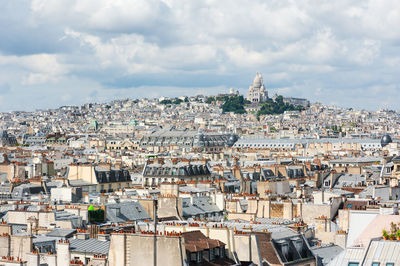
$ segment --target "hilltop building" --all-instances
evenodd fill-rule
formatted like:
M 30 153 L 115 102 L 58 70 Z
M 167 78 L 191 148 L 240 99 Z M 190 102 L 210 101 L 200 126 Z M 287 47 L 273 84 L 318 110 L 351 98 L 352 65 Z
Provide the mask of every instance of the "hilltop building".
M 263 79 L 261 73 L 257 73 L 254 79 L 247 92 L 247 96 L 246 99 L 251 102 L 255 104 L 261 103 L 266 101 L 268 98 L 268 93 L 263 83 Z

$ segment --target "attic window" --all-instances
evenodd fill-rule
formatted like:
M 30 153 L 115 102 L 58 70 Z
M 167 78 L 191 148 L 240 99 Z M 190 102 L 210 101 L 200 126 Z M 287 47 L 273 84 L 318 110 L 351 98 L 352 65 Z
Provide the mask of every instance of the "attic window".
M 280 246 L 281 246 L 281 250 L 282 252 L 285 257 L 286 259 L 289 253 L 289 247 L 288 243 L 281 243 Z
M 296 249 L 299 253 L 300 254 L 302 253 L 303 247 L 303 243 L 301 239 L 300 238 L 298 239 L 294 239 L 292 242 L 294 245 Z
M 141 211 L 139 207 L 136 207 L 136 209 L 138 212 L 142 212 Z

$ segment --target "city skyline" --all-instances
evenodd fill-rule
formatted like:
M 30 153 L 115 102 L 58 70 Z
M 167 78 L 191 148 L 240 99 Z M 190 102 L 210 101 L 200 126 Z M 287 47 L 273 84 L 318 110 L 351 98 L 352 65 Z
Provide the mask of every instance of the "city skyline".
M 400 58 L 396 53 L 399 45 L 400 35 L 396 28 L 400 21 L 396 1 L 351 3 L 347 1 L 326 2 L 300 1 L 281 1 L 227 2 L 221 1 L 193 2 L 183 5 L 177 1 L 101 1 L 94 4 L 90 1 L 7 1 L 2 3 L 0 23 L 4 26 L 0 31 L 0 111 L 26 110 L 30 111 L 42 108 L 54 108 L 64 105 L 79 105 L 89 102 L 103 102 L 124 97 L 135 98 L 225 93 L 231 86 L 244 94 L 255 73 L 262 72 L 267 90 L 287 96 L 300 97 L 330 105 L 376 110 L 382 108 L 399 110 L 400 106 L 395 99 L 400 88 L 399 68 Z
M 11 266 L 198 266 L 202 265 L 229 266 L 247 265 L 258 266 L 400 266 L 400 103 L 396 100 L 400 90 L 400 2 L 393 0 L 338 1 L 322 0 L 186 0 L 0 0 L 0 265 Z

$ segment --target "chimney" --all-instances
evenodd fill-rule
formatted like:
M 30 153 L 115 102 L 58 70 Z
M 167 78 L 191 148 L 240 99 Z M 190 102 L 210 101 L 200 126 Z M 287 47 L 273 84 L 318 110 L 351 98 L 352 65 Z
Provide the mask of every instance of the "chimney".
M 110 234 L 105 234 L 106 233 L 102 234 L 98 234 L 97 239 L 102 241 L 106 241 L 110 240 Z
M 76 235 L 76 239 L 81 239 L 85 240 L 89 239 L 89 233 L 83 232 L 78 232 Z
M 33 251 L 32 253 L 27 253 L 27 265 L 37 266 L 41 265 L 40 262 L 40 256 L 38 252 Z M 22 264 L 21 264 L 19 265 L 24 265 Z
M 70 254 L 70 245 L 69 240 L 59 240 L 56 244 L 57 262 L 57 266 L 69 266 L 70 264 L 71 257 Z

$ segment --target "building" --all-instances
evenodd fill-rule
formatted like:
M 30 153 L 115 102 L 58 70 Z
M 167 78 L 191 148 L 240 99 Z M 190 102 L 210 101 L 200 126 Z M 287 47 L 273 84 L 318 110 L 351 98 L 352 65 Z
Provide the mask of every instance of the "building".
M 392 266 L 399 265 L 400 261 L 400 256 L 398 255 L 400 251 L 400 241 L 388 241 L 381 238 L 376 238 L 371 240 L 367 246 L 359 247 L 350 247 L 346 249 L 333 259 L 329 262 L 328 266 L 344 265 L 355 266 L 361 265 L 384 266 Z
M 183 129 L 182 130 L 171 127 L 158 130 L 156 130 L 145 136 L 140 141 L 140 148 L 145 149 L 151 152 L 162 152 L 174 150 L 190 151 L 194 149 L 207 152 L 220 152 L 224 147 L 233 145 L 237 138 L 237 135 L 209 132 L 200 132 L 196 130 Z
M 263 83 L 263 79 L 261 73 L 257 73 L 254 79 L 247 92 L 247 96 L 246 99 L 251 102 L 256 104 L 264 102 L 268 99 L 268 94 L 266 89 Z
M 286 103 L 297 106 L 301 106 L 306 107 L 310 106 L 310 101 L 306 99 L 302 98 L 285 97 L 284 96 L 283 101 Z
M 291 150 L 307 156 L 314 155 L 320 153 L 324 154 L 328 153 L 344 151 L 344 150 L 351 151 L 382 151 L 382 146 L 379 139 L 359 138 L 344 138 L 302 139 L 281 139 L 259 138 L 242 138 L 235 142 L 232 148 L 243 149 L 257 149 L 262 150 L 266 149 L 270 150 L 287 151 Z
M 200 231 L 193 231 L 191 232 L 186 232 L 182 234 L 184 239 L 187 260 L 189 261 L 189 265 L 197 265 L 203 262 L 213 262 L 214 265 L 233 265 L 235 262 L 226 258 L 225 249 L 225 243 L 222 242 L 216 239 L 211 239 L 207 237 Z
M 155 187 L 159 185 L 164 182 L 192 182 L 211 181 L 211 174 L 206 164 L 202 162 L 192 162 L 183 160 L 179 162 L 175 160 L 174 161 L 166 162 L 161 160 L 157 161 L 148 161 L 143 171 L 143 187 Z
M 17 142 L 16 137 L 9 135 L 7 131 L 4 130 L 0 132 L 0 147 L 11 146 L 12 146 L 18 143 Z
M 79 185 L 88 188 L 89 186 L 93 190 L 88 192 L 102 192 L 100 193 L 116 191 L 122 188 L 127 188 L 131 186 L 132 182 L 130 174 L 128 170 L 119 168 L 115 168 L 108 164 L 97 165 L 91 164 L 70 164 L 68 168 L 67 178 L 72 186 L 79 184 Z
M 33 146 L 35 145 L 40 146 L 44 146 L 46 142 L 46 136 L 40 135 L 34 135 L 32 136 L 28 135 L 24 135 L 23 140 L 23 144 Z

